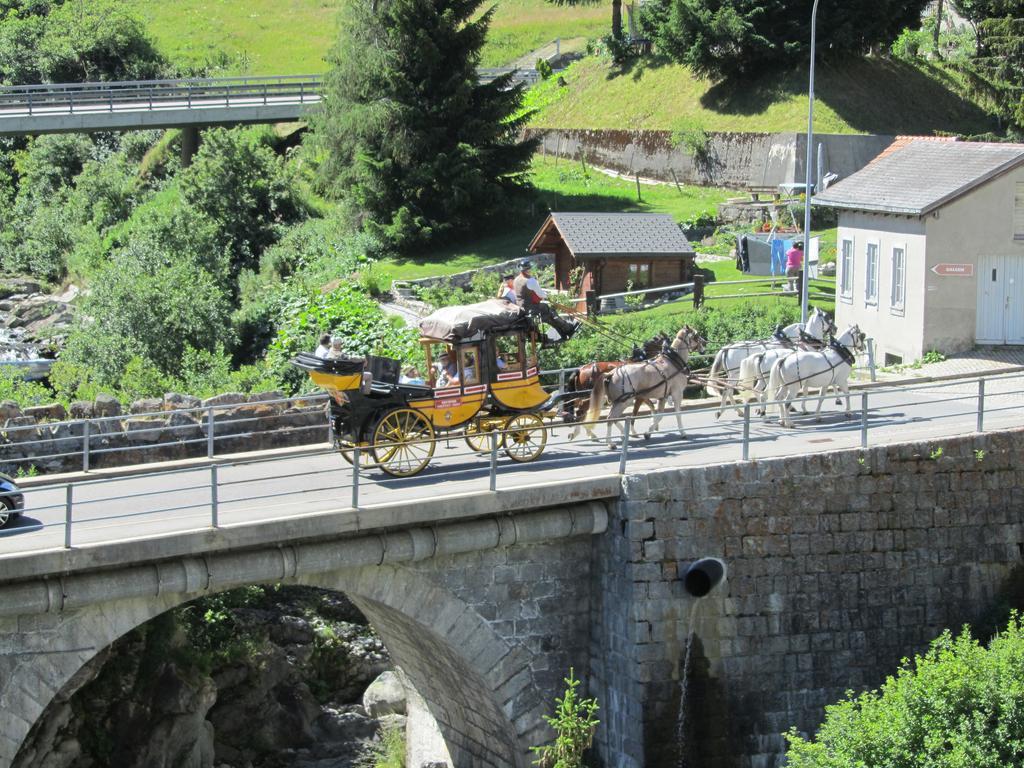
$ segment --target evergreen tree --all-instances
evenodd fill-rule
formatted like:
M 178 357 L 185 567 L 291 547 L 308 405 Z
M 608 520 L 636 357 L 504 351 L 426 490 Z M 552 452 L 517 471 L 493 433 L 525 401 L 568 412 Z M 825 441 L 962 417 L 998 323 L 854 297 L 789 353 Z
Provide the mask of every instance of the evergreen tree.
M 476 71 L 492 11 L 473 19 L 482 0 L 350 0 L 342 10 L 344 22 L 329 60 L 333 67 L 326 77 L 323 106 L 313 123 L 316 136 L 326 153 L 320 170 L 326 191 L 343 200 L 352 219 L 370 233 L 402 250 L 461 231 L 500 211 L 514 193 L 527 185 L 527 168 L 535 143 L 516 140 L 528 116 L 519 114 L 523 89 L 506 76 L 487 84 L 478 84 Z
M 959 0 L 956 4 L 957 9 L 973 26 L 978 41 L 969 66 L 964 72 L 973 95 L 989 102 L 994 113 L 1003 121 L 1024 130 L 1024 4 L 1018 0 Z
M 662 52 L 694 69 L 697 73 L 717 78 L 736 78 L 761 72 L 765 69 L 805 61 L 809 54 L 811 12 L 813 0 L 653 0 L 644 7 L 641 20 L 645 30 Z M 905 27 L 919 28 L 921 12 L 929 0 L 846 0 L 841 3 L 822 3 L 818 8 L 817 41 L 819 54 L 867 53 L 874 46 L 891 43 Z

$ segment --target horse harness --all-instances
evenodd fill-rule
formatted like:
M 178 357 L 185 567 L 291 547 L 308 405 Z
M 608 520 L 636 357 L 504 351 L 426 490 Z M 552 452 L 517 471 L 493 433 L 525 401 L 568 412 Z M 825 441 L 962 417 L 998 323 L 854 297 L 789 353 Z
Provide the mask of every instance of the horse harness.
M 617 403 L 626 401 L 630 399 L 642 399 L 658 388 L 664 386 L 666 395 L 668 391 L 668 382 L 681 374 L 687 375 L 691 372 L 688 364 L 676 350 L 666 344 L 663 348 L 659 356 L 652 360 L 643 361 L 643 366 L 652 366 L 661 377 L 663 381 L 642 390 L 635 390 L 628 372 L 623 368 L 621 369 L 628 385 L 632 391 L 625 392 L 612 402 Z M 660 367 L 656 365 L 657 361 L 662 358 L 667 359 L 675 370 L 669 376 Z
M 848 348 L 834 339 L 827 343 L 826 347 L 836 352 L 840 360 L 838 363 L 834 363 L 827 357 L 826 353 L 827 349 L 818 350 L 818 353 L 824 355 L 826 360 L 829 364 L 829 369 L 814 373 L 805 378 L 809 379 L 827 373 L 831 373 L 843 364 L 849 365 L 852 368 L 855 362 L 855 357 Z M 806 379 L 800 375 L 799 366 L 799 357 L 794 360 L 797 371 L 797 378 L 793 381 L 783 381 L 783 385 L 787 386 L 800 383 Z M 834 383 L 834 375 L 832 378 Z

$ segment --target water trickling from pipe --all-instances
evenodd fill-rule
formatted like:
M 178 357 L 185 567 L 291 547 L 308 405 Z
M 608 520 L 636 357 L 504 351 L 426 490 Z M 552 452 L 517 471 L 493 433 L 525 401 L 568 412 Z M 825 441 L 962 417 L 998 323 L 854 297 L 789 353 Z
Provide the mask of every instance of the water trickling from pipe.
M 686 708 L 689 670 L 693 644 L 695 636 L 694 625 L 699 608 L 703 600 L 694 598 L 686 627 L 686 638 L 683 664 L 680 673 L 680 690 L 677 723 L 677 739 L 678 751 L 677 768 L 686 768 Z

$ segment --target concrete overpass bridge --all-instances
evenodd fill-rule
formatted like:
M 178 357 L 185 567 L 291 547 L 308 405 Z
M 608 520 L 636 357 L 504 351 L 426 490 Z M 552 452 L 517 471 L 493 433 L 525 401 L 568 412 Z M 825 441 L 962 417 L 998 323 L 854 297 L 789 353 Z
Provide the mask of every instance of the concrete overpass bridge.
M 53 84 L 5 87 L 0 89 L 0 136 L 36 135 L 49 133 L 114 131 L 171 128 L 182 129 L 182 156 L 187 163 L 198 147 L 199 129 L 204 127 L 286 122 L 304 119 L 321 99 L 322 78 L 318 75 L 288 76 Z
M 322 75 L 279 76 L 72 83 L 0 87 L 0 137 L 73 132 L 97 132 L 173 128 L 182 129 L 182 156 L 187 163 L 198 146 L 199 130 L 206 127 L 280 123 L 303 120 L 321 102 Z M 510 74 L 514 82 L 533 83 L 540 77 L 536 71 L 499 68 L 479 70 L 481 82 L 488 82 Z
M 161 612 L 200 596 L 248 584 L 288 582 L 344 591 L 361 608 L 419 691 L 439 725 L 455 766 L 528 766 L 528 747 L 546 736 L 544 721 L 570 664 L 602 704 L 596 752 L 606 766 L 674 766 L 684 749 L 691 765 L 752 767 L 781 765 L 784 729 L 814 730 L 826 705 L 848 689 L 875 685 L 944 628 L 977 621 L 992 609 L 1024 559 L 1024 438 L 1018 385 L 999 390 L 990 382 L 984 433 L 977 431 L 973 381 L 917 401 L 905 394 L 883 419 L 884 396 L 872 392 L 871 447 L 859 447 L 863 425 L 841 419 L 769 440 L 756 426 L 747 461 L 739 457 L 739 443 L 704 442 L 690 413 L 690 444 L 656 438 L 623 454 L 551 447 L 551 464 L 503 469 L 491 491 L 486 470 L 459 475 L 453 467 L 394 485 L 364 477 L 361 501 L 350 505 L 352 486 L 304 485 L 311 478 L 338 475 L 319 455 L 220 469 L 215 519 L 210 496 L 196 497 L 195 470 L 105 481 L 117 496 L 86 484 L 39 488 L 39 499 L 66 494 L 75 521 L 72 547 L 50 536 L 62 527 L 40 521 L 0 540 L 0 766 L 11 766 L 22 742 L 85 663 L 112 641 Z M 728 580 L 699 603 L 686 593 L 680 577 L 689 563 L 710 555 L 727 563 Z

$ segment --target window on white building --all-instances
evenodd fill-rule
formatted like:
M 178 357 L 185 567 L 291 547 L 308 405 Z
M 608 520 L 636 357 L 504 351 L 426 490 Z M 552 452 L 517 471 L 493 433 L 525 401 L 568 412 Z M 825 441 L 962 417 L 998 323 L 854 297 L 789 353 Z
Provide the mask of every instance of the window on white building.
M 854 241 L 845 239 L 841 242 L 840 259 L 840 297 L 851 301 L 853 296 Z
M 906 255 L 904 246 L 895 246 L 892 251 L 891 274 L 891 286 L 890 307 L 894 312 L 902 313 L 905 307 L 906 277 Z
M 877 305 L 878 299 L 878 262 L 879 244 L 876 242 L 867 243 L 866 260 L 865 287 L 865 302 L 868 304 Z

